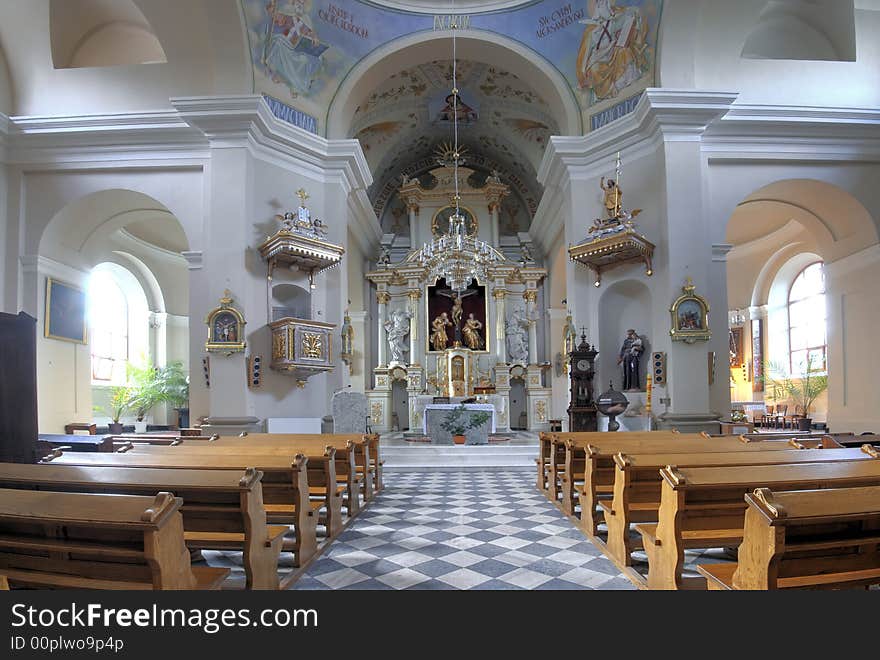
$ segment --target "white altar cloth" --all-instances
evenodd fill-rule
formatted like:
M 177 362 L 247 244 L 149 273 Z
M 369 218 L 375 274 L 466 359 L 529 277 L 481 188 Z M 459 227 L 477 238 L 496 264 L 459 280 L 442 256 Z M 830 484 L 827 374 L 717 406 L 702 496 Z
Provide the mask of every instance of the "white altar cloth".
M 425 413 L 422 418 L 423 424 L 423 431 L 427 436 L 427 419 L 429 410 L 450 410 L 460 405 L 464 405 L 467 410 L 482 411 L 490 412 L 491 420 L 490 433 L 495 433 L 496 429 L 496 414 L 495 407 L 491 404 L 486 403 L 484 404 L 471 403 L 465 404 L 433 404 L 434 403 L 425 405 Z

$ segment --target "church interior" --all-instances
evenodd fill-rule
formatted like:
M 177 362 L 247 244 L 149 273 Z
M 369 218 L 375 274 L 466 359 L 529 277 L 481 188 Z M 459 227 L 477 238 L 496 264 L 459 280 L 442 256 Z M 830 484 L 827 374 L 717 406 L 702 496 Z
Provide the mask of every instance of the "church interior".
M 880 439 L 880 390 L 873 389 L 880 305 L 880 0 L 184 0 L 36 0 L 0 3 L 0 559 L 0 588 L 23 589 L 850 589 L 880 586 Z

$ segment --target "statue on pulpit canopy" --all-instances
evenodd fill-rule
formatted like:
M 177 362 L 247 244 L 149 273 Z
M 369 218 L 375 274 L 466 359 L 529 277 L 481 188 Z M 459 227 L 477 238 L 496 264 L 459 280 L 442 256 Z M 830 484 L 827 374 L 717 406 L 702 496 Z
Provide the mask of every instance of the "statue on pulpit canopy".
M 432 321 L 433 332 L 431 334 L 430 339 L 432 346 L 435 351 L 443 351 L 447 348 L 448 338 L 446 331 L 446 327 L 452 325 L 446 312 L 443 312 Z
M 474 314 L 470 313 L 464 325 L 462 332 L 465 343 L 471 350 L 481 350 L 484 344 L 479 332 L 483 326 L 481 322 L 475 318 Z

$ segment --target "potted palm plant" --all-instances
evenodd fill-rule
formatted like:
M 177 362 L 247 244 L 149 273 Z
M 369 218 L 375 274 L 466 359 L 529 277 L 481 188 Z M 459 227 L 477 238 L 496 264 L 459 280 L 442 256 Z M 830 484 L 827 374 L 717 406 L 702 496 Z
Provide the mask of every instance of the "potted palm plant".
M 121 417 L 131 408 L 132 394 L 131 388 L 127 386 L 113 386 L 110 391 L 110 398 L 108 403 L 109 409 L 106 409 L 112 421 L 108 426 L 108 429 L 111 434 L 118 434 L 123 432 L 123 425 L 120 421 Z
M 158 370 L 145 360 L 142 365 L 127 364 L 126 370 L 131 393 L 130 407 L 135 413 L 136 420 L 135 425 L 135 431 L 139 433 L 145 432 L 147 423 L 144 418 L 153 407 L 165 400 L 164 394 L 161 387 L 161 382 L 158 376 Z
M 189 427 L 189 409 L 188 405 L 189 393 L 189 377 L 181 361 L 174 361 L 157 370 L 156 376 L 162 400 L 169 403 L 178 413 L 178 427 L 183 428 Z
M 454 444 L 463 445 L 466 441 L 466 435 L 467 430 L 480 427 L 490 419 L 490 414 L 485 411 L 477 411 L 468 416 L 464 414 L 468 411 L 463 403 L 449 411 L 449 413 L 440 424 L 441 428 L 452 434 Z
M 768 364 L 764 372 L 771 374 L 768 380 L 772 388 L 773 398 L 777 400 L 787 398 L 803 411 L 803 417 L 798 418 L 798 429 L 802 431 L 809 431 L 812 427 L 811 408 L 815 401 L 828 387 L 827 375 L 826 370 L 816 365 L 812 358 L 799 365 L 799 370 L 794 373 L 788 373 L 780 365 L 773 363 Z

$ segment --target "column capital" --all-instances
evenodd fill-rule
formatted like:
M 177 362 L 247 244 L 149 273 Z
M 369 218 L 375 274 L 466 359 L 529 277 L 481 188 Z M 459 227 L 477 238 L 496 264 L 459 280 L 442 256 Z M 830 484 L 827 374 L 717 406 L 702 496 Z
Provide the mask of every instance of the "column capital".
M 492 294 L 496 300 L 503 300 L 506 296 L 508 292 L 507 289 L 495 287 Z
M 528 303 L 535 303 L 537 298 L 537 291 L 534 289 L 528 289 L 523 292 L 522 296 L 524 300 Z
M 711 244 L 712 258 L 712 262 L 726 262 L 728 253 L 733 249 L 734 245 L 725 243 Z
M 378 291 L 376 294 L 376 299 L 378 304 L 381 305 L 387 304 L 390 300 L 391 297 L 389 293 L 385 291 Z
M 409 289 L 407 292 L 407 296 L 410 300 L 415 301 L 419 300 L 422 295 L 421 290 L 417 289 Z
M 185 251 L 180 253 L 187 262 L 189 270 L 197 270 L 202 268 L 203 262 L 203 251 Z

